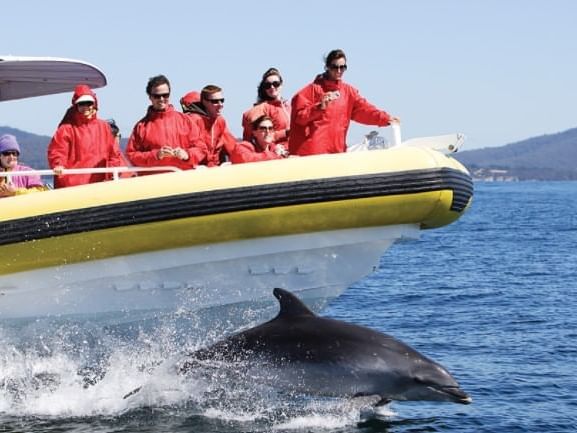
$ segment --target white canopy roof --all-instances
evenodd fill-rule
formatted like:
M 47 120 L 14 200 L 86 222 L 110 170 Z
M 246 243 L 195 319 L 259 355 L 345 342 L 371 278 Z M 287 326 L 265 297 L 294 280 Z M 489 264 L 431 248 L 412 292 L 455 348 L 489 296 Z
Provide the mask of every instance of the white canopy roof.
M 51 57 L 24 57 L 0 56 L 0 101 L 4 101 L 67 92 L 72 92 L 77 84 L 85 84 L 93 88 L 104 87 L 107 83 L 104 73 L 95 66 L 79 60 Z

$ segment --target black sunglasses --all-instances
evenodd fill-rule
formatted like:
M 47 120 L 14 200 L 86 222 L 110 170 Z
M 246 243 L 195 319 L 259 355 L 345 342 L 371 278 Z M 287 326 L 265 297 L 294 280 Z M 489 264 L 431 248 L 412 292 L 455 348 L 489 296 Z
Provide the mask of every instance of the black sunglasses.
M 161 94 L 151 94 L 151 97 L 155 99 L 159 99 L 163 98 L 168 99 L 170 95 L 170 93 L 163 93 Z
M 90 106 L 94 105 L 94 102 L 90 101 L 84 101 L 77 103 L 77 105 L 82 106 Z
M 345 71 L 347 70 L 347 66 L 346 64 L 342 65 L 331 64 L 329 67 L 331 70 L 340 70 Z
M 258 130 L 263 131 L 274 131 L 274 127 L 272 126 L 260 126 L 259 125 Z
M 14 150 L 8 150 L 10 151 L 5 151 L 1 152 L 1 155 L 4 156 L 19 156 L 19 152 Z
M 225 98 L 221 98 L 209 99 L 207 98 L 206 100 L 213 104 L 223 103 L 225 102 Z
M 263 86 L 265 89 L 269 89 L 273 87 L 275 88 L 279 88 L 281 84 L 281 82 L 279 81 L 273 81 L 271 82 L 264 82 Z

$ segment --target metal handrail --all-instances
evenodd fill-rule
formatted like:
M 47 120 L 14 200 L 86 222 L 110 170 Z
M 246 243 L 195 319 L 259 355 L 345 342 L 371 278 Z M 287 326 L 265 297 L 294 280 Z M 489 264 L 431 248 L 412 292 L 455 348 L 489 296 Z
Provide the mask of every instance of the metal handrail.
M 182 170 L 173 166 L 160 166 L 156 167 L 109 167 L 87 168 L 63 169 L 61 175 L 88 174 L 92 174 L 111 173 L 113 176 L 113 180 L 118 180 L 121 173 L 170 171 L 175 172 Z M 33 169 L 31 170 L 9 171 L 0 171 L 0 177 L 17 176 L 28 176 L 32 174 L 43 176 L 54 175 L 54 171 L 50 169 Z

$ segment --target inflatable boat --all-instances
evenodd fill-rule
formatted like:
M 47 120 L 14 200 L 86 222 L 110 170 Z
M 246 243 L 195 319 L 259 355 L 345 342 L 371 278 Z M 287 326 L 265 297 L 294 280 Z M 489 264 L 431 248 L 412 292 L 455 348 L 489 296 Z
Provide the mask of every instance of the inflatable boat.
M 465 211 L 472 197 L 472 182 L 469 174 L 457 161 L 434 150 L 408 146 L 391 149 L 313 156 L 152 175 L 3 198 L 0 222 L 0 318 L 130 311 L 175 310 L 184 305 L 202 309 L 269 298 L 272 287 L 287 288 L 312 303 L 318 302 L 318 308 L 374 269 L 385 250 L 398 238 L 416 238 L 420 230 L 441 227 L 454 221 Z
M 99 183 L 3 198 L 0 203 L 0 320 L 45 317 L 111 317 L 122 322 L 185 312 L 205 315 L 209 327 L 218 322 L 244 318 L 266 305 L 274 308 L 269 292 L 275 287 L 288 288 L 317 311 L 359 279 L 375 270 L 383 253 L 398 239 L 419 237 L 420 231 L 444 226 L 457 220 L 469 206 L 473 192 L 472 180 L 467 170 L 447 152 L 438 151 L 438 140 L 421 139 L 384 149 L 302 157 L 142 176 Z

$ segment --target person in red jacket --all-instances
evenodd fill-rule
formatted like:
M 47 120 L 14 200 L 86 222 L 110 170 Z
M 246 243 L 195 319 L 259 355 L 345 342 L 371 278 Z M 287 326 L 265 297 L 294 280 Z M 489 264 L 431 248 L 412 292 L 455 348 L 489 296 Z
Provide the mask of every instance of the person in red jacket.
M 289 151 L 291 155 L 305 155 L 346 152 L 346 137 L 349 126 L 351 120 L 367 125 L 386 126 L 393 122 L 399 122 L 400 120 L 377 108 L 360 95 L 357 89 L 342 80 L 344 73 L 347 69 L 347 61 L 345 53 L 339 49 L 330 52 L 325 60 L 325 72 L 317 76 L 313 82 L 299 91 L 291 100 L 291 129 L 289 139 Z
M 230 132 L 227 126 L 226 121 L 222 115 L 225 100 L 222 89 L 215 85 L 207 85 L 202 90 L 200 94 L 195 91 L 190 92 L 183 96 L 180 101 L 183 112 L 191 119 L 200 131 L 203 140 L 207 146 L 207 155 L 203 163 L 210 167 L 219 165 L 229 159 L 229 152 L 236 146 L 237 140 Z
M 48 146 L 47 156 L 49 165 L 55 173 L 54 182 L 54 187 L 59 188 L 103 181 L 111 178 L 110 174 L 101 173 L 66 175 L 62 174 L 64 169 L 110 167 L 119 167 L 126 166 L 125 161 L 107 122 L 97 117 L 98 101 L 95 93 L 86 85 L 77 85 L 72 98 L 72 104 L 67 110 Z
M 283 145 L 279 143 L 275 143 L 275 139 L 274 135 L 275 131 L 274 123 L 272 118 L 266 115 L 262 115 L 251 124 L 252 137 L 250 142 L 246 141 L 238 142 L 234 148 L 229 150 L 230 159 L 233 164 L 238 163 L 254 162 L 285 158 L 288 157 L 288 153 Z
M 257 100 L 256 104 L 244 113 L 242 118 L 243 134 L 243 140 L 250 141 L 253 135 L 252 124 L 256 119 L 263 115 L 272 118 L 275 127 L 274 136 L 275 143 L 284 145 L 288 152 L 288 138 L 290 130 L 290 116 L 291 110 L 290 103 L 281 96 L 283 80 L 277 68 L 269 68 L 263 75 L 257 90 Z
M 202 163 L 206 156 L 206 146 L 201 137 L 198 127 L 186 116 L 175 110 L 169 101 L 171 88 L 169 80 L 162 74 L 149 79 L 146 89 L 147 94 L 151 103 L 145 116 L 135 124 L 127 144 L 126 151 L 127 157 L 134 166 L 143 167 L 172 166 L 182 169 L 191 169 Z M 145 174 L 154 174 L 157 172 L 148 172 Z

